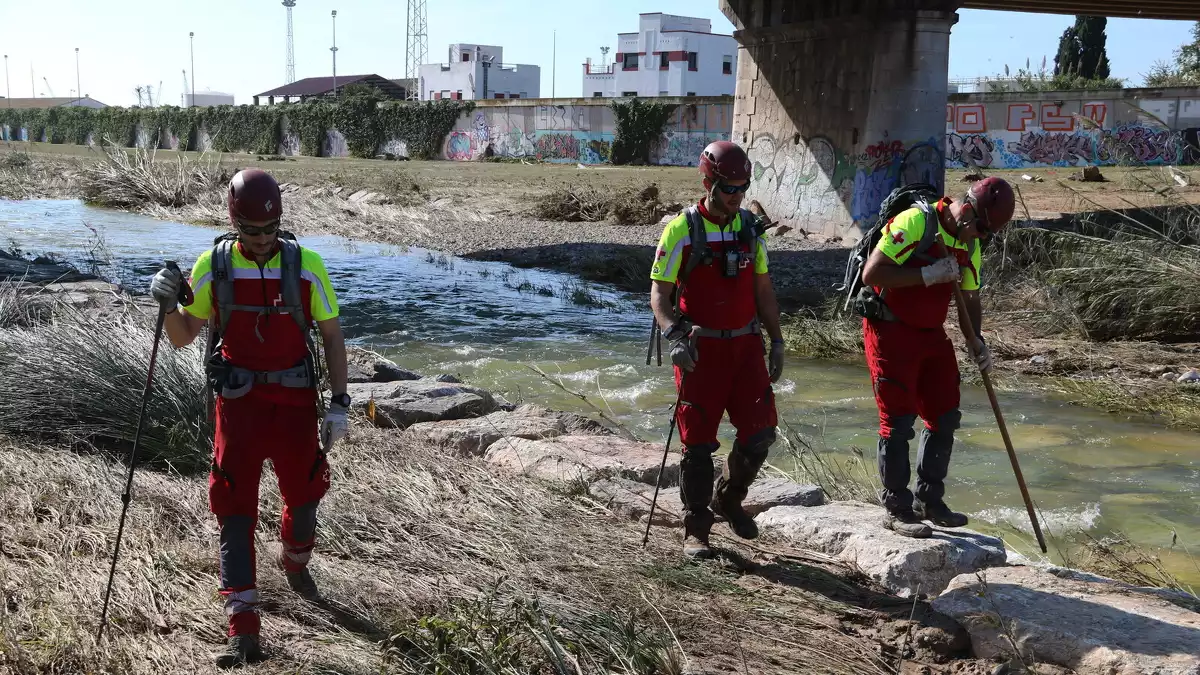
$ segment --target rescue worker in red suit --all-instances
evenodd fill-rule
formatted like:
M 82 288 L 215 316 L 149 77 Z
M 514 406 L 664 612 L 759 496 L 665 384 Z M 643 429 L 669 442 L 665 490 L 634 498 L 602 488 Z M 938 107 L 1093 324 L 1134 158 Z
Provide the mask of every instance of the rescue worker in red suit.
M 165 328 L 171 342 L 179 349 L 192 343 L 206 324 L 220 325 L 228 310 L 228 325 L 220 326 L 220 342 L 210 363 L 209 378 L 216 391 L 214 453 L 209 482 L 209 504 L 220 525 L 220 589 L 228 618 L 229 647 L 217 657 L 217 667 L 228 668 L 262 660 L 254 543 L 261 470 L 265 459 L 271 459 L 284 503 L 281 528 L 282 549 L 277 559 L 291 588 L 311 602 L 320 598 L 307 566 L 315 541 L 317 506 L 331 484 L 325 450 L 347 434 L 347 363 L 336 298 L 320 255 L 279 237 L 283 201 L 276 180 L 261 170 L 247 169 L 233 176 L 228 193 L 228 213 L 236 239 L 202 254 L 192 269 L 191 282 L 196 301 L 180 309 L 175 301 L 182 281 L 179 270 L 159 270 L 151 284 L 152 295 L 167 308 Z M 289 290 L 299 302 L 305 328 L 315 323 L 324 345 L 332 396 L 324 420 L 319 420 L 315 359 L 308 336 L 287 306 Z M 283 280 L 296 265 L 286 261 L 299 261 L 299 294 Z M 223 292 L 233 299 L 230 307 L 220 307 Z M 285 245 L 299 257 L 283 257 Z
M 973 331 L 965 324 L 960 325 L 974 361 L 983 372 L 989 372 L 993 359 L 982 335 L 982 312 L 979 294 L 983 241 L 1003 228 L 1013 216 L 1015 202 L 1012 187 L 1001 178 L 991 177 L 976 182 L 962 199 L 939 199 L 928 216 L 917 206 L 900 213 L 884 227 L 881 238 L 863 268 L 863 283 L 882 296 L 885 317 L 863 319 L 866 357 L 880 416 L 878 463 L 883 487 L 882 500 L 887 511 L 883 525 L 900 534 L 921 539 L 931 536 L 932 530 L 923 520 L 945 527 L 965 527 L 969 518 L 950 509 L 943 500 L 955 430 L 960 427 L 960 379 L 955 350 L 943 327 L 954 292 L 953 284 L 960 284 Z M 909 489 L 910 473 L 909 445 L 917 415 L 924 421 L 919 443 L 915 494 Z M 939 228 L 934 244 L 925 255 L 915 254 L 927 226 Z M 940 241 L 949 255 L 935 245 Z
M 741 506 L 776 437 L 777 416 L 772 385 L 783 373 L 784 348 L 775 293 L 768 271 L 766 246 L 763 236 L 753 231 L 752 215 L 740 210 L 751 176 L 751 165 L 744 150 L 732 142 L 711 143 L 701 154 L 699 169 L 707 195 L 693 208 L 678 216 L 663 229 L 652 270 L 651 305 L 658 325 L 671 343 L 671 357 L 680 400 L 676 415 L 683 447 L 680 484 L 685 528 L 683 550 L 688 557 L 712 557 L 708 536 L 717 514 L 726 518 L 735 535 L 752 540 L 758 533 L 755 522 Z M 716 434 L 725 412 L 738 433 L 714 492 L 713 453 L 721 447 Z M 696 250 L 692 232 L 702 225 L 709 255 L 699 255 L 685 278 L 681 278 Z M 764 359 L 763 330 L 770 334 L 769 371 Z M 678 287 L 678 308 L 671 297 Z

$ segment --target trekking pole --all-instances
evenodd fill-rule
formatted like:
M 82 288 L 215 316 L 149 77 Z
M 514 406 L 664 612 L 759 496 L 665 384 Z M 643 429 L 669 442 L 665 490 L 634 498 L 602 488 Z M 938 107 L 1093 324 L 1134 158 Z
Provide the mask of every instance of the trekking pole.
M 682 399 L 683 386 L 687 376 L 687 372 L 683 372 L 681 377 L 677 399 L 672 409 L 672 414 L 670 427 L 668 437 L 664 447 L 664 451 L 659 473 L 656 479 L 655 490 L 644 536 L 642 544 L 643 548 L 647 545 L 651 526 L 658 496 L 661 484 L 661 477 L 665 470 L 665 464 L 669 453 L 669 449 L 678 418 L 678 409 Z
M 135 437 L 129 456 L 129 464 L 125 489 L 121 499 L 123 503 L 113 557 L 110 570 L 97 637 L 99 643 L 103 638 L 112 587 L 128 508 L 131 501 L 131 493 L 137 450 L 140 442 L 149 395 L 152 388 L 153 376 L 161 335 L 163 331 L 167 307 L 160 304 L 156 324 L 147 377 L 141 400 L 141 405 Z M 195 297 L 186 282 L 182 280 L 179 295 L 180 302 L 185 306 L 190 305 Z M 172 261 L 167 261 L 165 267 L 179 272 L 178 265 Z
M 994 390 L 989 375 L 981 369 L 980 373 L 1003 440 L 1039 546 L 1043 554 L 1048 551 L 1027 487 Z M 973 336 L 977 334 L 966 307 L 963 293 L 959 284 L 955 283 L 954 288 L 958 313 L 961 322 Z M 937 243 L 941 256 L 945 257 L 949 255 L 939 236 Z

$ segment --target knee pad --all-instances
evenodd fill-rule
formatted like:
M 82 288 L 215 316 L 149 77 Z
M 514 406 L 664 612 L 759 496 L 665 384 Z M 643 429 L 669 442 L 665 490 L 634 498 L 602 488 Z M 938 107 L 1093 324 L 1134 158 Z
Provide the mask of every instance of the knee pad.
M 219 551 L 220 573 L 222 588 L 240 588 L 252 586 L 255 582 L 253 530 L 255 526 L 255 519 L 249 516 L 228 516 L 220 519 L 220 546 Z
M 314 540 L 317 521 L 317 514 L 318 502 L 313 501 L 290 510 L 292 518 L 292 536 L 296 542 L 308 542 Z
M 887 431 L 886 439 L 901 442 L 906 442 L 915 438 L 915 432 L 913 427 L 917 418 L 917 415 L 904 415 L 902 416 L 890 416 L 886 418 L 885 424 Z
M 741 451 L 751 458 L 755 458 L 766 457 L 770 447 L 777 441 L 777 435 L 774 427 L 768 427 L 758 432 L 752 436 L 743 444 L 738 444 Z
M 933 433 L 951 433 L 960 428 L 962 415 L 960 410 L 957 408 L 944 413 L 935 419 Z

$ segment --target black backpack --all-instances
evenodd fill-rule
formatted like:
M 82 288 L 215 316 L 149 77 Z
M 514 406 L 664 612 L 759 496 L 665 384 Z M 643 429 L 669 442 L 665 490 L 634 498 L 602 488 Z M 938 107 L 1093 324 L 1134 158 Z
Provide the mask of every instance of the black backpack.
M 863 286 L 862 271 L 868 259 L 880 240 L 884 229 L 891 220 L 908 209 L 916 207 L 921 209 L 927 219 L 924 233 L 913 254 L 919 259 L 931 262 L 936 259 L 926 253 L 934 246 L 939 227 L 933 206 L 941 197 L 936 187 L 925 183 L 912 183 L 895 188 L 881 203 L 879 215 L 870 228 L 850 252 L 843 282 L 836 290 L 846 293 L 846 299 L 841 311 L 847 310 L 853 305 L 859 315 L 877 319 L 882 297 L 875 294 L 872 288 Z

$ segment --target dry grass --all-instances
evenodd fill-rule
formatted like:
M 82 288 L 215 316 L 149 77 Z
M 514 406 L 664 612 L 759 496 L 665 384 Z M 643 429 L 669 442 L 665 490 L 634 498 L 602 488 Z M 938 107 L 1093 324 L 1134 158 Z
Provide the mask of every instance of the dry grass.
M 51 159 L 30 152 L 28 143 L 4 142 L 0 147 L 0 199 L 28 199 L 50 197 L 67 197 L 75 191 L 74 176 L 77 163 Z
M 825 318 L 811 312 L 786 317 L 781 325 L 789 351 L 806 358 L 842 360 L 862 358 L 864 347 L 861 319 L 853 315 L 836 317 L 828 312 Z
M 880 497 L 881 485 L 877 470 L 867 461 L 864 452 L 855 446 L 848 455 L 829 448 L 822 439 L 814 439 L 801 434 L 785 420 L 780 418 L 779 430 L 785 457 L 791 460 L 792 466 L 782 472 L 797 483 L 816 485 L 822 488 L 828 501 L 856 501 L 869 504 L 882 505 Z
M 33 295 L 0 285 L 0 369 L 6 373 L 0 384 L 0 433 L 61 443 L 80 449 L 122 453 L 133 443 L 153 339 L 153 327 L 132 308 L 128 313 L 92 317 L 62 304 L 33 303 Z M 183 350 L 172 349 L 164 336 L 161 342 L 140 450 L 140 461 L 188 472 L 207 465 L 208 434 L 206 427 L 200 347 L 195 345 Z
M 627 185 L 598 188 L 586 185 L 573 185 L 554 190 L 538 198 L 531 212 L 533 216 L 541 220 L 571 222 L 595 222 L 606 221 L 620 225 L 649 225 L 657 223 L 666 215 L 678 213 L 683 207 L 679 203 L 665 204 L 659 201 L 660 193 L 659 188 L 653 184 L 642 189 Z
M 231 176 L 222 168 L 219 157 L 202 156 L 194 160 L 177 157 L 174 163 L 157 161 L 154 152 L 139 148 L 134 151 L 105 145 L 101 160 L 84 165 L 80 178 L 83 199 L 91 204 L 119 208 L 138 208 L 150 205 L 165 207 L 178 207 L 204 202 L 223 202 L 224 192 Z
M 270 560 L 281 501 L 271 480 L 264 483 L 259 545 L 259 583 L 267 597 L 263 628 L 274 659 L 256 672 L 423 673 L 679 673 L 685 671 L 891 673 L 870 642 L 838 632 L 831 606 L 851 615 L 860 612 L 798 588 L 776 586 L 754 576 L 743 577 L 719 564 L 692 565 L 678 561 L 678 535 L 655 531 L 649 551 L 641 551 L 639 527 L 614 519 L 604 509 L 557 492 L 533 480 L 492 475 L 482 464 L 447 456 L 444 451 L 407 444 L 400 435 L 356 427 L 347 443 L 333 452 L 333 490 L 323 504 L 314 572 L 328 603 L 310 607 L 289 593 Z M 224 620 L 217 595 L 214 519 L 207 513 L 203 481 L 139 470 L 104 645 L 92 641 L 120 504 L 121 470 L 99 458 L 5 442 L 0 445 L 0 588 L 0 667 L 16 672 L 209 672 L 208 657 L 222 643 Z

